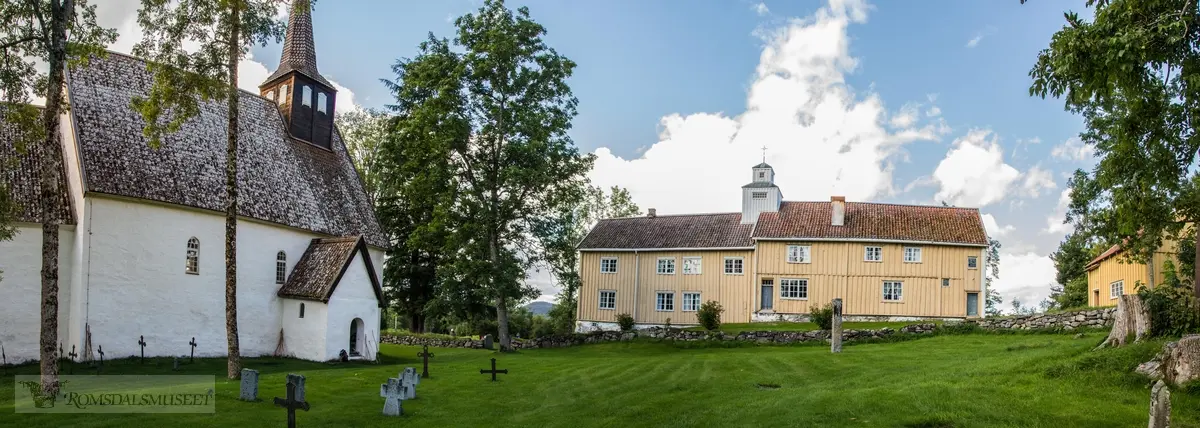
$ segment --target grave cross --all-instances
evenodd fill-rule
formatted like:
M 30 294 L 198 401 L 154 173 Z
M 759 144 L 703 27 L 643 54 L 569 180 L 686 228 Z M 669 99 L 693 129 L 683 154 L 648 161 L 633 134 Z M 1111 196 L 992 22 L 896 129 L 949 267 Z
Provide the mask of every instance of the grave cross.
M 69 354 L 66 354 L 70 357 L 70 361 L 73 362 L 78 355 L 76 352 L 76 347 L 77 346 L 73 345 L 72 350 Z M 69 374 L 73 374 L 73 370 L 74 364 L 68 363 L 69 370 Z
M 60 371 L 63 361 L 65 357 L 62 343 L 60 341 L 60 346 L 59 346 L 55 361 L 57 370 L 55 371 Z
M 99 375 L 104 364 L 104 353 L 101 344 L 98 348 L 98 353 L 100 357 L 99 365 L 97 367 L 97 375 Z
M 298 401 L 295 396 L 296 392 L 296 384 L 289 382 L 286 387 L 286 399 L 282 399 L 277 397 L 274 398 L 274 405 L 286 408 L 288 413 L 288 428 L 296 428 L 295 412 L 297 408 L 306 411 L 310 410 L 310 405 L 304 401 Z
M 194 336 L 189 344 L 191 347 L 191 353 L 189 361 L 189 363 L 194 363 L 194 351 L 197 345 L 196 341 Z
M 2 344 L 0 344 L 0 367 L 3 367 L 4 371 L 4 374 L 7 375 L 7 365 L 8 367 L 6 356 L 4 352 L 4 349 Z
M 144 364 L 144 349 L 146 345 L 146 343 L 144 340 L 144 336 L 139 336 L 139 339 L 138 344 L 140 345 L 141 351 L 141 363 Z
M 496 375 L 497 373 L 504 374 L 508 374 L 508 369 L 498 370 L 496 368 L 496 359 L 492 357 L 491 362 L 491 370 L 487 370 L 481 369 L 480 372 L 482 374 L 491 374 L 492 380 L 493 382 L 497 380 Z
M 386 384 L 381 384 L 380 396 L 386 399 L 383 410 L 383 414 L 389 416 L 399 416 L 403 414 L 402 403 L 405 395 L 403 389 L 404 389 L 399 378 L 389 378 Z
M 424 378 L 429 378 L 430 376 L 428 372 L 428 359 L 434 357 L 434 354 L 429 352 L 428 345 L 423 345 L 423 351 L 416 354 L 423 359 L 423 371 L 421 377 Z

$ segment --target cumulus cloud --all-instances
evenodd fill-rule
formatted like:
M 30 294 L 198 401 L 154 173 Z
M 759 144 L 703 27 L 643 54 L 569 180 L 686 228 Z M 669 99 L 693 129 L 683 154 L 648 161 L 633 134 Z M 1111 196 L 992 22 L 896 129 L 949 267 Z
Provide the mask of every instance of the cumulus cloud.
M 1011 225 L 1005 225 L 1001 226 L 994 217 L 992 214 L 982 214 L 981 216 L 987 233 L 989 237 L 998 239 L 1007 236 L 1015 231 L 1015 227 Z
M 770 12 L 769 8 L 764 3 L 760 2 L 752 6 L 752 9 L 760 16 L 764 16 L 769 14 Z
M 1038 166 L 1035 166 L 1026 172 L 1022 187 L 1023 192 L 1026 196 L 1034 198 L 1038 197 L 1043 189 L 1049 190 L 1057 187 L 1051 172 Z
M 940 187 L 934 198 L 958 206 L 981 207 L 1003 200 L 1007 196 L 1011 186 L 1018 180 L 1020 173 L 1012 166 L 1004 162 L 1002 149 L 992 131 L 975 129 L 955 140 L 952 147 L 933 172 L 933 180 Z
M 1074 229 L 1072 224 L 1064 223 L 1071 199 L 1071 189 L 1067 188 L 1062 191 L 1056 207 L 1054 213 L 1047 217 L 1046 222 L 1046 227 L 1042 232 L 1048 234 L 1066 234 L 1071 233 Z
M 989 26 L 976 33 L 975 36 L 968 40 L 966 44 L 966 48 L 973 48 L 977 46 L 985 37 L 995 33 L 996 28 L 992 26 Z
M 624 159 L 607 148 L 596 149 L 597 161 L 590 177 L 596 185 L 627 187 L 640 206 L 658 208 L 660 213 L 729 212 L 740 207 L 741 182 L 751 182 L 750 167 L 762 161 L 760 147 L 767 146 L 766 161 L 776 169 L 777 183 L 789 200 L 826 200 L 831 195 L 842 195 L 852 200 L 865 200 L 876 196 L 893 194 L 892 173 L 895 160 L 902 158 L 902 146 L 916 140 L 934 140 L 948 130 L 943 123 L 900 123 L 899 129 L 889 129 L 888 112 L 877 93 L 857 94 L 846 82 L 845 76 L 855 70 L 859 62 L 849 54 L 848 25 L 866 21 L 868 7 L 861 1 L 835 0 L 806 19 L 793 19 L 779 29 L 762 33 L 765 43 L 748 93 L 746 111 L 737 117 L 718 113 L 670 114 L 660 120 L 659 141 L 647 148 L 638 159 Z
M 1091 160 L 1095 158 L 1095 150 L 1093 146 L 1082 142 L 1078 137 L 1072 137 L 1060 144 L 1054 147 L 1051 152 L 1052 156 L 1058 159 L 1069 161 L 1080 161 Z
M 992 286 L 1001 296 L 1004 302 L 999 306 L 1006 311 L 1011 311 L 1010 301 L 1014 298 L 1020 300 L 1023 306 L 1035 306 L 1050 295 L 1050 288 L 1054 283 L 1056 272 L 1053 262 L 1048 255 L 1042 255 L 1032 252 L 1023 253 L 1000 253 L 999 277 L 994 280 Z

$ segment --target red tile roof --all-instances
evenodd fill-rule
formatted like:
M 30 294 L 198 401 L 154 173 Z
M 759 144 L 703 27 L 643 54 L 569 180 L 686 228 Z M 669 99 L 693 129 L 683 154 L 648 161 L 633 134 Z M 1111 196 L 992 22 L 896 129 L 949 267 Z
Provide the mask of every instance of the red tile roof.
M 922 206 L 857 202 L 846 202 L 844 226 L 831 226 L 831 202 L 798 202 L 786 201 L 781 204 L 779 212 L 760 214 L 753 238 L 778 239 L 807 239 L 884 240 L 930 242 L 986 246 L 988 239 L 978 209 L 935 206 Z
M 675 215 L 610 219 L 601 220 L 579 244 L 578 249 L 583 250 L 610 249 L 662 249 L 685 248 L 748 248 L 754 245 L 750 235 L 753 228 L 753 224 L 740 224 L 741 213 L 722 213 L 715 214 Z

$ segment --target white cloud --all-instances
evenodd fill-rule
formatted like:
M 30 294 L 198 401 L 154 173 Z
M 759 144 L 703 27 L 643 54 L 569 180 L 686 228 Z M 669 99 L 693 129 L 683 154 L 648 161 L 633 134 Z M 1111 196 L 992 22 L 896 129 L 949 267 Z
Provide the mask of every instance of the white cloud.
M 1023 253 L 1000 253 L 999 277 L 994 280 L 992 285 L 1001 296 L 1003 300 L 1000 307 L 1007 311 L 1011 311 L 1011 302 L 1014 297 L 1019 299 L 1023 306 L 1035 306 L 1050 295 L 1050 287 L 1054 284 L 1056 272 L 1053 262 L 1047 255 L 1040 255 L 1033 252 Z
M 1092 145 L 1083 143 L 1078 137 L 1072 137 L 1052 149 L 1051 155 L 1056 158 L 1069 161 L 1080 161 L 1091 160 L 1095 158 L 1095 149 Z
M 980 34 L 972 38 L 967 42 L 966 47 L 971 48 L 973 48 L 977 46 L 979 42 L 983 39 L 984 35 Z
M 975 36 L 968 40 L 966 44 L 966 48 L 974 48 L 986 37 L 996 33 L 997 29 L 996 27 L 989 25 L 984 28 L 976 33 Z
M 1005 163 L 1002 150 L 995 135 L 991 131 L 975 129 L 954 141 L 952 148 L 934 170 L 933 179 L 940 187 L 934 198 L 958 206 L 981 207 L 1003 200 L 1007 195 L 1011 185 L 1017 180 L 1020 174 L 1014 167 Z
M 1074 229 L 1072 225 L 1064 222 L 1071 199 L 1071 189 L 1067 188 L 1062 191 L 1054 213 L 1047 217 L 1046 222 L 1046 227 L 1042 232 L 1048 234 L 1066 234 L 1071 233 Z
M 893 163 L 902 156 L 902 146 L 911 141 L 936 139 L 946 128 L 942 122 L 890 132 L 887 128 L 888 113 L 877 94 L 858 95 L 845 81 L 845 76 L 857 67 L 857 60 L 849 54 L 848 24 L 865 22 L 867 7 L 862 1 L 834 1 L 807 19 L 792 19 L 782 28 L 762 34 L 766 40 L 748 94 L 746 112 L 732 117 L 720 113 L 670 114 L 660 120 L 659 140 L 635 159 L 618 158 L 608 147 L 595 150 L 598 158 L 590 177 L 599 186 L 619 185 L 628 188 L 638 205 L 658 208 L 660 213 L 727 212 L 739 209 L 742 184 L 751 180 L 749 167 L 761 161 L 759 147 L 768 146 L 767 161 L 776 169 L 778 185 L 790 200 L 826 200 L 831 195 L 843 195 L 854 201 L 895 193 L 892 182 Z
M 992 214 L 982 214 L 981 216 L 986 230 L 989 237 L 998 239 L 999 238 L 1004 237 L 1015 231 L 1015 227 L 1011 225 L 1000 226 Z
M 1022 187 L 1023 192 L 1026 196 L 1034 198 L 1039 197 L 1042 189 L 1053 189 L 1057 187 L 1052 174 L 1050 171 L 1043 169 L 1039 166 L 1035 166 L 1026 172 Z
M 935 106 L 931 106 L 926 112 L 926 116 L 929 117 L 935 117 L 940 115 L 941 114 L 941 110 L 939 107 Z
M 764 16 L 770 13 L 769 8 L 762 1 L 752 6 L 752 9 L 760 16 Z
M 889 121 L 889 125 L 894 128 L 907 128 L 915 124 L 919 117 L 919 105 L 912 103 L 908 103 L 903 106 L 898 113 L 892 115 Z

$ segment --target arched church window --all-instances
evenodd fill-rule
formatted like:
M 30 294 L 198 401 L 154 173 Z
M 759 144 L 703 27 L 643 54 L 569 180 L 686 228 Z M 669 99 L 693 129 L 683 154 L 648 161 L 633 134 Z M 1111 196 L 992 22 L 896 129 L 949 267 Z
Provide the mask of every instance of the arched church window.
M 198 274 L 198 264 L 199 242 L 197 238 L 192 237 L 187 241 L 186 264 L 186 274 Z
M 302 85 L 302 104 L 305 106 L 312 107 L 312 91 L 311 87 L 307 85 Z
M 289 96 L 288 89 L 288 84 L 284 84 L 279 87 L 278 102 L 279 105 L 284 105 L 287 101 Z
M 317 111 L 323 113 L 327 113 L 327 97 L 324 92 L 318 91 L 317 94 Z
M 283 251 L 278 251 L 277 256 L 275 278 L 277 284 L 282 284 L 285 282 L 286 274 L 286 253 Z
M 305 305 L 304 303 L 300 303 L 299 312 L 299 318 L 304 318 L 305 312 Z

